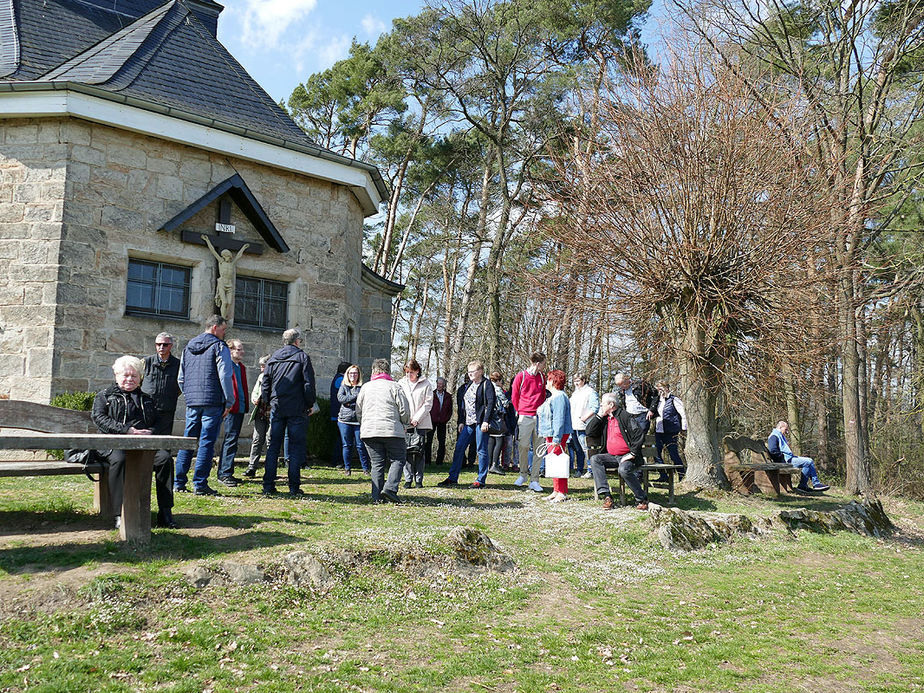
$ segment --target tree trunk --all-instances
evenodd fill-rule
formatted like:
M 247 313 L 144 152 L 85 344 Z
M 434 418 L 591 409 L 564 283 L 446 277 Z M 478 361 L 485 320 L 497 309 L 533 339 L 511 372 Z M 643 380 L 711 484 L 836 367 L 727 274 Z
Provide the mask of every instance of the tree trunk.
M 818 364 L 813 374 L 815 416 L 818 428 L 818 446 L 815 458 L 817 467 L 826 471 L 830 469 L 829 443 L 830 433 L 828 423 L 827 393 L 825 389 L 824 368 L 823 364 Z
M 839 309 L 843 343 L 842 350 L 843 384 L 842 406 L 844 430 L 846 467 L 847 474 L 846 485 L 847 492 L 853 494 L 865 494 L 871 492 L 871 477 L 868 458 L 864 453 L 861 431 L 860 410 L 859 357 L 857 347 L 857 336 L 856 313 L 854 306 L 854 289 L 852 273 L 840 279 Z
M 709 370 L 699 367 L 706 357 L 696 357 L 706 353 L 706 337 L 703 329 L 691 322 L 682 337 L 678 353 L 683 355 L 680 364 L 681 399 L 686 411 L 687 433 L 684 451 L 687 463 L 687 470 L 684 483 L 689 486 L 703 488 L 731 488 L 721 464 L 722 456 L 719 443 L 716 410 L 716 388 L 708 375 Z
M 790 430 L 789 441 L 794 454 L 798 455 L 802 455 L 803 444 L 800 411 L 796 393 L 794 378 L 791 368 L 788 366 L 783 369 L 783 377 L 787 411 L 787 416 Z

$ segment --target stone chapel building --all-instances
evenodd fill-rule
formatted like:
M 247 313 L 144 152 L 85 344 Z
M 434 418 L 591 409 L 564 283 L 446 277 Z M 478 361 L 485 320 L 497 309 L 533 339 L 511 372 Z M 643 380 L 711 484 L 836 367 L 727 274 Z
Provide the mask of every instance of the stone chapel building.
M 215 38 L 222 5 L 203 0 L 0 0 L 0 397 L 46 402 L 58 392 L 99 389 L 112 380 L 111 364 L 120 354 L 150 355 L 155 335 L 164 330 L 177 336 L 176 356 L 214 310 L 218 264 L 208 244 L 235 259 L 232 306 L 233 319 L 227 336 L 243 341 L 253 384 L 259 357 L 277 349 L 287 326 L 303 329 L 323 396 L 340 359 L 361 363 L 366 373 L 372 358 L 390 355 L 392 298 L 403 288 L 376 275 L 362 264 L 363 219 L 375 213 L 388 191 L 376 167 L 318 148 Z

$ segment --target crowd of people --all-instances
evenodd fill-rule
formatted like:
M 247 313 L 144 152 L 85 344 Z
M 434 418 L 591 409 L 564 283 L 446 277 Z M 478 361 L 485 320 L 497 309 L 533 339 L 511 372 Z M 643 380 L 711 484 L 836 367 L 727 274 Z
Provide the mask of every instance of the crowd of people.
M 505 389 L 502 374 L 494 370 L 487 378 L 483 361 L 473 360 L 453 398 L 442 376 L 431 382 L 413 357 L 404 366 L 404 376 L 395 382 L 388 359 L 374 360 L 367 383 L 358 364 L 341 363 L 331 384 L 330 416 L 337 442 L 335 454 L 346 476 L 352 474 L 354 458 L 371 479 L 372 502 L 398 502 L 399 487 L 423 487 L 426 468 L 445 462 L 447 428 L 456 410 L 457 436 L 448 474 L 437 486 L 457 487 L 464 464 L 477 459 L 477 475 L 470 488 L 484 489 L 490 474 L 518 473 L 513 485 L 543 494 L 542 472 L 554 479 L 548 502 L 559 503 L 568 500 L 568 477 L 591 478 L 605 510 L 615 506 L 606 471 L 615 469 L 632 492 L 639 511 L 649 507 L 641 476 L 643 441 L 654 423 L 656 462 L 662 465 L 664 449 L 682 477 L 686 467 L 677 438 L 686 430 L 686 409 L 665 380 L 651 383 L 618 372 L 614 391 L 598 395 L 583 372 L 572 377 L 572 395 L 565 393 L 567 375 L 561 370 L 546 371 L 546 355 L 536 352 Z M 275 496 L 280 453 L 285 460 L 289 496 L 301 497 L 301 471 L 307 464 L 307 418 L 317 411 L 315 373 L 299 329 L 285 330 L 280 349 L 259 359 L 260 371 L 250 389 L 241 340 L 224 340 L 228 322 L 220 314 L 209 317 L 204 332 L 188 342 L 178 359 L 172 352 L 176 340 L 166 332 L 155 337 L 155 354 L 142 360 L 126 354 L 113 363 L 115 383 L 97 394 L 91 415 L 102 433 L 170 435 L 181 392 L 186 403 L 184 435 L 199 439 L 197 451 L 180 450 L 174 464 L 166 450 L 155 455 L 157 525 L 174 529 L 173 494 L 189 492 L 189 471 L 194 495 L 218 495 L 209 483 L 218 436 L 224 431 L 217 464 L 217 482 L 232 488 L 243 482 L 233 475 L 241 429 L 248 412 L 254 433 L 245 478 L 256 479 L 263 454 L 262 494 Z M 768 437 L 770 457 L 801 469 L 800 491 L 826 491 L 810 458 L 795 456 L 787 440 L 788 424 L 781 420 Z M 109 462 L 111 495 L 117 527 L 121 513 L 124 451 L 103 452 Z

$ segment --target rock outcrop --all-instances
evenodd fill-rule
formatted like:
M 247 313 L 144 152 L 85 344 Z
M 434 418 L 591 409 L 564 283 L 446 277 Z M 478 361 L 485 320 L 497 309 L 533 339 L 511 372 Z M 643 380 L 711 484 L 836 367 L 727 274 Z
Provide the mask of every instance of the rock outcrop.
M 828 512 L 803 509 L 780 511 L 779 519 L 790 529 L 806 529 L 817 532 L 850 531 L 869 536 L 880 537 L 888 535 L 894 530 L 894 526 L 885 513 L 881 501 L 866 499 L 860 502 L 854 501 L 834 511 Z
M 769 521 L 752 521 L 748 516 L 737 514 L 696 514 L 675 508 L 666 508 L 650 503 L 649 510 L 650 516 L 660 543 L 667 549 L 683 551 L 690 551 L 703 548 L 711 543 L 726 542 L 737 536 L 755 537 L 767 530 L 769 526 Z
M 503 553 L 486 533 L 471 527 L 456 527 L 448 534 L 447 538 L 450 544 L 455 551 L 457 567 L 493 570 L 503 572 L 512 570 L 516 567 L 514 561 L 507 555 Z

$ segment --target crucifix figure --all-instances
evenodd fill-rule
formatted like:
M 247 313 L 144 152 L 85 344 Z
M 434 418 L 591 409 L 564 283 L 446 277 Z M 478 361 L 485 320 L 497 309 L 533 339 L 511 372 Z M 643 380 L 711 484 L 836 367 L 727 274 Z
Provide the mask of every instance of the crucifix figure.
M 233 319 L 235 283 L 236 275 L 236 264 L 250 244 L 245 244 L 241 247 L 236 255 L 232 255 L 231 250 L 223 249 L 219 254 L 207 236 L 203 235 L 202 237 L 210 251 L 217 261 L 218 265 L 218 274 L 216 282 L 215 303 L 221 315 L 231 323 Z

